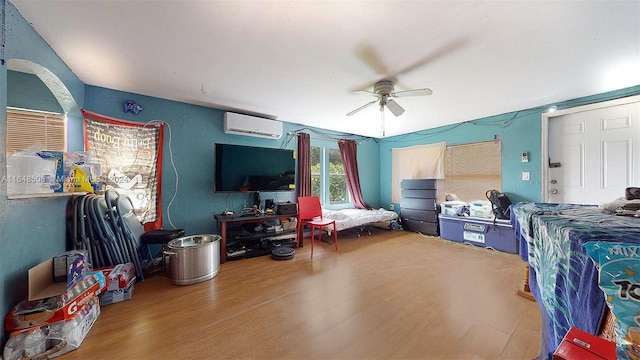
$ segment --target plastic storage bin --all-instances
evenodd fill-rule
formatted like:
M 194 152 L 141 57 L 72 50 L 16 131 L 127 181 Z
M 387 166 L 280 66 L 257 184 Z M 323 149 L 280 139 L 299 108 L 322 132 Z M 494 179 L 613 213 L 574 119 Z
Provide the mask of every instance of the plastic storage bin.
M 495 225 L 493 219 L 487 219 L 446 215 L 441 214 L 439 218 L 440 232 L 440 237 L 449 240 L 484 247 L 515 254 L 518 254 L 519 248 L 517 239 L 513 228 L 508 220 L 495 220 Z
M 441 214 L 448 215 L 462 215 L 464 207 L 468 204 L 462 201 L 446 201 L 441 203 L 440 202 L 441 210 Z
M 471 217 L 485 218 L 492 218 L 493 216 L 492 211 L 492 207 L 491 202 L 483 200 L 478 200 L 476 201 L 470 202 L 469 207 Z

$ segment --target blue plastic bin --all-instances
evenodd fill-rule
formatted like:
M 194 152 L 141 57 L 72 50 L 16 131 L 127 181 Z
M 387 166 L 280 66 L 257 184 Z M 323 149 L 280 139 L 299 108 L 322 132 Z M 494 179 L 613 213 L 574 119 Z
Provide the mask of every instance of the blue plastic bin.
M 518 242 L 513 228 L 508 220 L 499 220 L 489 219 L 440 214 L 439 218 L 440 232 L 440 237 L 444 239 L 493 249 L 514 254 L 518 254 Z

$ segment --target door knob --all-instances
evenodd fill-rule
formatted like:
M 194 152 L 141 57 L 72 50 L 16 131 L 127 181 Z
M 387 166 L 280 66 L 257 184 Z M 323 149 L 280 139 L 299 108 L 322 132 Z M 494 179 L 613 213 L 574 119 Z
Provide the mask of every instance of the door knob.
M 551 189 L 550 192 L 552 194 L 558 194 L 558 190 L 556 189 Z

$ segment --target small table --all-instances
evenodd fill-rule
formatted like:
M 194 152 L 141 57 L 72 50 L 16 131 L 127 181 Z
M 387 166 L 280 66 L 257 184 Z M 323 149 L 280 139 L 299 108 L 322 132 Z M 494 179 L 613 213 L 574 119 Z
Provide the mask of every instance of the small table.
M 220 251 L 220 263 L 226 262 L 227 258 L 227 224 L 231 223 L 232 224 L 257 223 L 272 220 L 276 220 L 294 218 L 296 219 L 296 225 L 299 220 L 297 212 L 294 214 L 260 214 L 256 215 L 252 214 L 230 215 L 215 215 L 215 219 L 217 220 L 221 238 Z M 298 241 L 298 246 L 302 248 L 302 237 L 297 234 L 297 228 L 296 230 L 296 237 Z M 274 234 L 264 235 L 267 237 Z

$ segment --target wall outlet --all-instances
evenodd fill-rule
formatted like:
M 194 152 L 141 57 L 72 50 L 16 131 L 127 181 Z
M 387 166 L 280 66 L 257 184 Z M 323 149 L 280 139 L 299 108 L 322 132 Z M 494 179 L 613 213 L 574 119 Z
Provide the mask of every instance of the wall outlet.
M 394 204 L 390 204 L 389 207 L 389 208 L 392 212 L 394 209 Z
M 530 172 L 522 172 L 522 181 L 529 181 L 530 179 Z

